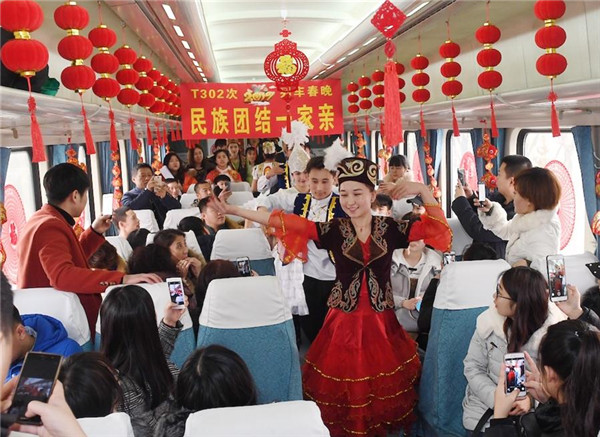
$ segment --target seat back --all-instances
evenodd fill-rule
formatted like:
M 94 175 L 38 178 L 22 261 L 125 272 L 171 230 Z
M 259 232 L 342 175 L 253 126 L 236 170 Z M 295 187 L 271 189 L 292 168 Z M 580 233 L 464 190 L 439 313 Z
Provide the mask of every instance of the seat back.
M 128 260 L 133 251 L 132 247 L 127 240 L 118 236 L 106 236 L 105 238 L 107 242 L 114 246 L 119 256 L 126 261 Z
M 109 194 L 104 194 L 102 195 L 101 204 L 102 215 L 112 214 L 113 208 L 113 193 L 107 193 Z
M 195 340 L 192 325 L 192 320 L 187 309 L 180 320 L 183 326 L 178 336 L 172 353 L 170 359 L 176 366 L 181 367 L 185 361 L 195 348 Z M 164 309 L 170 301 L 170 294 L 168 289 L 167 282 L 153 284 L 136 284 L 145 289 L 150 295 L 153 302 L 156 315 L 157 326 L 164 316 Z M 99 317 L 96 326 L 96 346 L 100 347 L 101 331 L 101 321 Z M 102 295 L 103 299 L 114 289 L 121 286 L 114 286 L 108 288 L 106 292 Z
M 220 344 L 238 353 L 246 363 L 254 379 L 258 392 L 258 404 L 302 399 L 301 377 L 298 351 L 292 318 L 277 278 L 272 276 L 219 279 L 210 282 L 200 317 L 200 326 L 197 346 L 202 347 L 214 344 Z
M 211 255 L 211 259 L 222 259 L 234 261 L 238 258 L 247 256 L 250 260 L 251 266 L 259 275 L 275 275 L 275 270 L 271 250 L 268 242 L 261 228 L 253 228 L 251 229 L 219 230 L 216 235 Z
M 200 218 L 201 217 L 200 212 L 198 208 L 186 208 L 184 209 L 174 209 L 167 212 L 165 220 L 163 226 L 164 229 L 176 229 L 179 223 L 182 219 L 186 217 L 193 216 Z
M 251 192 L 249 191 L 234 191 L 231 195 L 227 201 L 228 204 L 241 206 L 243 205 L 247 202 L 253 200 L 254 198 Z
M 312 437 L 329 436 L 329 432 L 322 420 L 319 408 L 313 401 L 297 401 L 281 402 L 264 405 L 208 409 L 191 414 L 187 419 L 184 437 L 198 437 L 202 436 L 223 437 L 263 437 L 308 436 Z
M 193 191 L 192 193 L 183 193 L 180 199 L 181 208 L 183 209 L 192 208 L 193 201 L 197 199 L 196 195 Z
M 186 231 L 185 236 L 186 244 L 189 249 L 193 251 L 197 254 L 202 255 L 201 249 L 199 245 L 198 241 L 193 231 Z M 152 244 L 154 240 L 156 234 L 152 233 L 147 235 L 146 245 Z
M 87 437 L 103 437 L 107 436 L 134 437 L 133 429 L 131 423 L 130 417 L 125 412 L 117 412 L 104 417 L 82 418 L 77 420 Z
M 581 254 L 565 256 L 565 268 L 567 283 L 576 286 L 581 294 L 584 294 L 589 288 L 597 286 L 597 280 L 593 274 L 589 270 L 586 266 L 586 264 L 599 262 L 595 255 L 589 252 L 585 252 Z
M 140 222 L 140 227 L 148 230 L 151 232 L 159 232 L 159 227 L 157 221 L 154 214 L 152 210 L 146 209 L 148 210 L 135 210 L 136 215 Z
M 251 192 L 251 187 L 249 183 L 245 181 L 241 181 L 243 182 L 231 182 L 230 186 L 230 190 L 233 192 L 237 192 L 244 191 Z
M 465 378 L 463 361 L 474 332 L 477 318 L 492 302 L 499 275 L 511 267 L 505 260 L 485 260 L 456 262 L 445 266 L 442 272 L 434 304 L 429 339 L 424 361 L 420 389 L 419 410 L 427 428 L 432 435 L 447 436 L 464 436 L 466 432 L 462 424 L 462 403 L 467 383 Z
M 457 255 L 461 256 L 466 247 L 472 244 L 473 240 L 467 233 L 461 224 L 458 218 L 449 218 L 447 220 L 450 227 L 453 233 L 452 246 L 452 250 Z
M 27 289 L 14 290 L 13 294 L 14 298 L 14 304 L 18 309 L 21 314 L 40 314 L 50 316 L 60 321 L 64 326 L 69 338 L 75 341 L 86 350 L 92 350 L 90 331 L 86 315 L 79 299 L 75 293 L 61 291 L 51 288 L 31 288 Z

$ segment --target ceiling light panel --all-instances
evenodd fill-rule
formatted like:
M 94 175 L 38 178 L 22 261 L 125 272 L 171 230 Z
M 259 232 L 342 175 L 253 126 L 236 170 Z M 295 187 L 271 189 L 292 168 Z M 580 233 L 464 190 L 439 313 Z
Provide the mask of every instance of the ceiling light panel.
M 186 40 L 182 40 L 181 42 L 183 46 L 186 50 L 190 50 L 191 48 L 189 44 Z
M 189 51 L 187 52 L 189 57 L 192 59 L 196 59 L 196 58 L 193 52 Z
M 169 19 L 174 20 L 176 19 L 175 14 L 174 14 L 172 9 L 171 8 L 168 4 L 163 4 L 162 6 L 165 12 Z
M 183 32 L 179 26 L 175 25 L 173 25 L 174 30 L 177 35 L 181 37 L 185 37 L 184 36 Z

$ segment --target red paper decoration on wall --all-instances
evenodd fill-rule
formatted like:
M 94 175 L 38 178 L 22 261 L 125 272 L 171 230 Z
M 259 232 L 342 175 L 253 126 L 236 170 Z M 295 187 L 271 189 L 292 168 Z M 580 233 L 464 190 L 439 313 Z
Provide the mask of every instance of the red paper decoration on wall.
M 292 98 L 292 93 L 297 90 L 299 82 L 307 75 L 309 68 L 309 63 L 308 59 L 304 53 L 297 49 L 297 44 L 286 38 L 292 34 L 285 27 L 286 22 L 284 19 L 284 29 L 279 33 L 283 38 L 280 42 L 276 43 L 272 52 L 267 55 L 264 62 L 264 70 L 267 77 L 275 83 L 277 88 L 281 93 L 285 93 L 283 98 L 286 102 L 286 109 L 287 113 L 286 126 L 287 131 L 291 133 L 291 125 L 290 102 Z
M 536 69 L 542 75 L 546 76 L 550 79 L 551 91 L 548 97 L 551 103 L 551 118 L 552 132 L 554 137 L 560 136 L 560 128 L 556 111 L 555 102 L 558 96 L 554 93 L 553 86 L 553 80 L 567 69 L 567 61 L 564 56 L 556 52 L 556 49 L 563 45 L 566 40 L 566 32 L 559 26 L 555 24 L 556 20 L 562 17 L 566 10 L 566 3 L 562 0 L 537 0 L 534 7 L 535 14 L 540 20 L 544 20 L 544 27 L 537 31 L 535 37 L 535 41 L 539 48 L 545 49 L 546 53 L 539 57 L 536 63 Z
M 40 127 L 36 115 L 36 102 L 31 92 L 31 84 L 30 79 L 37 72 L 45 68 L 48 63 L 49 56 L 48 51 L 44 44 L 31 38 L 30 32 L 37 30 L 43 22 L 43 12 L 41 8 L 34 0 L 5 0 L 0 3 L 0 26 L 4 29 L 14 33 L 15 38 L 6 42 L 1 48 L 0 57 L 5 67 L 27 79 L 29 92 L 28 105 L 31 122 L 30 130 L 33 151 L 32 162 L 41 162 L 46 160 L 45 149 Z
M 385 105 L 384 109 L 386 126 L 384 140 L 387 146 L 392 147 L 403 142 L 403 138 L 401 114 L 401 104 L 399 90 L 398 74 L 393 58 L 396 48 L 392 38 L 406 19 L 406 15 L 389 0 L 385 0 L 370 21 L 376 29 L 386 38 L 386 43 L 384 49 L 387 59 L 384 70 L 384 99 Z
M 456 59 L 460 53 L 460 46 L 456 43 L 452 42 L 448 34 L 448 39 L 440 46 L 439 52 L 441 57 L 446 59 L 440 70 L 443 77 L 447 79 L 442 86 L 442 93 L 446 96 L 451 99 L 453 135 L 456 137 L 460 136 L 459 129 L 454 104 L 454 99 L 463 91 L 463 84 L 455 78 L 461 73 L 461 67 L 459 63 L 454 60 Z M 449 24 L 448 26 L 448 33 L 449 35 Z
M 54 11 L 54 20 L 59 27 L 67 31 L 67 36 L 59 42 L 59 52 L 63 58 L 72 61 L 70 66 L 64 69 L 61 74 L 61 81 L 65 87 L 74 91 L 80 95 L 84 125 L 84 133 L 86 144 L 87 155 L 96 154 L 95 147 L 82 98 L 83 93 L 88 89 L 92 88 L 96 80 L 96 76 L 91 68 L 83 64 L 84 60 L 91 55 L 93 48 L 89 38 L 79 35 L 79 31 L 86 27 L 89 22 L 89 15 L 86 9 L 78 5 L 73 0 L 60 6 Z
M 477 54 L 477 63 L 485 69 L 478 77 L 478 83 L 480 87 L 489 92 L 490 96 L 491 122 L 492 137 L 497 138 L 498 132 L 495 114 L 493 97 L 492 92 L 502 84 L 502 75 L 493 69 L 500 63 L 502 58 L 501 53 L 491 46 L 501 38 L 501 30 L 488 21 L 475 32 L 476 39 L 483 45 L 483 49 Z

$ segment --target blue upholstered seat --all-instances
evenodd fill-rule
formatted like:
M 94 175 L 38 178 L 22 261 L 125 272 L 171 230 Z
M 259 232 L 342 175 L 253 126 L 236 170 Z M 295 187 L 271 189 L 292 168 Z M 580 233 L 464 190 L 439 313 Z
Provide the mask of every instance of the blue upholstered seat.
M 262 230 L 258 228 L 248 229 L 222 230 L 216 234 L 211 256 L 211 259 L 223 259 L 233 261 L 240 257 L 249 257 L 252 269 L 262 276 L 267 275 L 275 275 L 275 270 L 270 247 L 268 242 Z

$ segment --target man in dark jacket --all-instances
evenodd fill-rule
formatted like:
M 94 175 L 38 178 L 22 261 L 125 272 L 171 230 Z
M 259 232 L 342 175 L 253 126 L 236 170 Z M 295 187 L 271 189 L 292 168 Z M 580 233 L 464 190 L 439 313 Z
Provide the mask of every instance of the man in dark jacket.
M 151 166 L 142 162 L 134 167 L 132 179 L 136 186 L 135 188 L 125 193 L 122 199 L 123 206 L 127 206 L 133 210 L 138 210 L 149 209 L 153 211 L 158 224 L 161 229 L 168 211 L 181 208 L 180 202 L 169 194 L 165 183 L 154 179 Z
M 476 207 L 473 205 L 473 201 L 477 196 L 468 186 L 464 186 L 458 181 L 455 192 L 455 198 L 451 206 L 464 229 L 474 242 L 483 242 L 488 244 L 494 248 L 500 257 L 504 258 L 506 249 L 507 242 L 498 237 L 491 231 L 485 229 L 482 224 L 478 216 Z M 514 178 L 516 174 L 525 169 L 532 167 L 531 161 L 526 157 L 519 155 L 508 155 L 503 158 L 498 171 L 497 182 L 498 193 L 493 193 L 488 196 L 489 200 L 499 202 L 506 211 L 508 220 L 512 219 L 515 213 L 513 204 L 514 192 Z

